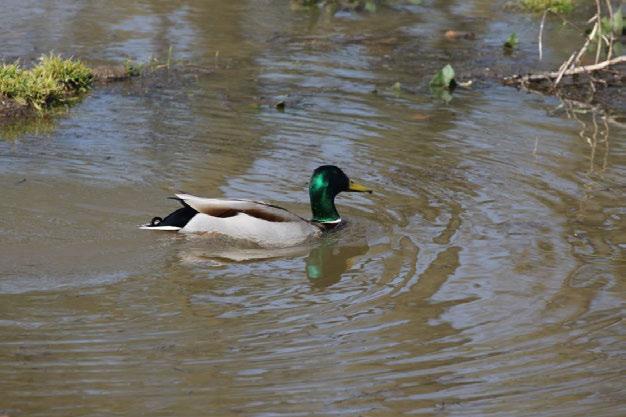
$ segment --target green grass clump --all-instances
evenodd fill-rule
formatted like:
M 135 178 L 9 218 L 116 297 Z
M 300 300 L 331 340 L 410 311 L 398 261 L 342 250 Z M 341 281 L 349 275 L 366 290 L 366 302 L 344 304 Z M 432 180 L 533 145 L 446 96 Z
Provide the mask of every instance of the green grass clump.
M 567 13 L 572 11 L 574 7 L 574 0 L 521 0 L 521 3 L 524 8 L 530 11 L 536 12 L 540 12 L 549 11 L 555 13 Z
M 93 80 L 92 71 L 78 60 L 64 59 L 59 56 L 51 54 L 42 56 L 38 65 L 30 69 L 22 69 L 19 64 L 4 64 L 0 66 L 0 94 L 16 101 L 21 104 L 30 105 L 40 110 L 47 106 L 70 101 L 77 95 L 89 89 Z
M 59 83 L 68 91 L 84 92 L 88 90 L 91 85 L 93 78 L 92 71 L 79 60 L 69 59 L 64 59 L 57 55 L 50 54 L 50 55 L 41 57 L 40 64 L 33 68 L 35 75 L 52 78 Z

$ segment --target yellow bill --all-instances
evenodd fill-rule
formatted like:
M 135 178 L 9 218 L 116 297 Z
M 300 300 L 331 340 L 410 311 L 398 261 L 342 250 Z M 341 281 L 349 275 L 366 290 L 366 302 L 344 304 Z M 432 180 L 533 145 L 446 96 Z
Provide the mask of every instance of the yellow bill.
M 365 192 L 372 193 L 372 190 L 366 187 L 351 180 L 349 182 L 348 191 L 359 192 Z

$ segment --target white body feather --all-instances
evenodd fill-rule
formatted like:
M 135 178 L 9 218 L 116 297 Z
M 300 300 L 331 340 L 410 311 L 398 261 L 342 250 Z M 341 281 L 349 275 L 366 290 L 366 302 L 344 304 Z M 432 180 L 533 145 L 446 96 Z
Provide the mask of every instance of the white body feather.
M 261 202 L 248 200 L 234 200 L 203 198 L 185 194 L 177 194 L 176 196 L 198 212 L 184 227 L 180 228 L 169 226 L 145 226 L 141 228 L 156 230 L 178 230 L 183 233 L 211 233 L 252 242 L 262 247 L 284 247 L 297 245 L 311 238 L 322 235 L 321 229 L 300 217 L 284 209 Z
M 263 247 L 285 247 L 299 244 L 310 238 L 322 234 L 320 229 L 304 221 L 292 222 L 271 222 L 241 213 L 234 216 L 225 218 L 215 217 L 202 213 L 198 213 L 180 231 L 184 233 L 214 233 L 234 238 L 253 242 Z

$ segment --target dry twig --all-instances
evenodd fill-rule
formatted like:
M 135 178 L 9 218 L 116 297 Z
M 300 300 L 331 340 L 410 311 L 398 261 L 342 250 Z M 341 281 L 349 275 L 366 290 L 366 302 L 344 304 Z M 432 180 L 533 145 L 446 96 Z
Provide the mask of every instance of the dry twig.
M 544 80 L 550 80 L 565 76 L 587 73 L 604 69 L 610 66 L 622 63 L 626 63 L 626 55 L 621 55 L 621 56 L 595 64 L 584 66 L 580 66 L 574 67 L 568 70 L 562 70 L 554 72 L 550 72 L 534 74 L 530 74 L 523 76 L 519 75 L 508 77 L 504 79 L 505 83 L 510 84 L 515 84 L 519 83 L 522 84 Z M 572 60 L 573 56 L 568 61 Z
M 540 62 L 542 59 L 542 54 L 543 56 L 542 49 L 542 43 L 543 31 L 546 17 L 548 10 L 546 9 L 543 14 L 540 26 L 539 36 L 538 38 L 539 58 Z

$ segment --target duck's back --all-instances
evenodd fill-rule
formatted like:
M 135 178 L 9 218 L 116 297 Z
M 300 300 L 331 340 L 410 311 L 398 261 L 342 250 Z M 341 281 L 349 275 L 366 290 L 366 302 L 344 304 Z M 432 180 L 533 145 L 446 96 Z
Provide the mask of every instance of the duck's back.
M 283 247 L 299 244 L 310 238 L 320 236 L 321 229 L 286 209 L 262 202 L 249 200 L 203 198 L 185 194 L 177 194 L 176 198 L 184 204 L 197 212 L 179 231 L 186 233 L 212 233 L 236 239 L 249 241 L 263 247 Z

